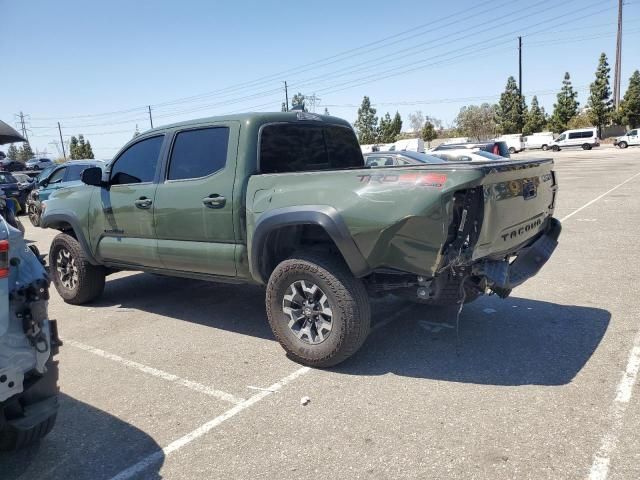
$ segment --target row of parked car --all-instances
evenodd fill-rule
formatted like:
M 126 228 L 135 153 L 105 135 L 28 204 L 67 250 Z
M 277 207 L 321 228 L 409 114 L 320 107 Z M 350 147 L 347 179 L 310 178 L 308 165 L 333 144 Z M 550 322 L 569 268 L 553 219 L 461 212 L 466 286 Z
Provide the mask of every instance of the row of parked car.
M 24 162 L 4 158 L 0 160 L 0 170 L 12 172 L 19 171 L 41 171 L 53 166 L 54 162 L 48 158 L 33 158 Z

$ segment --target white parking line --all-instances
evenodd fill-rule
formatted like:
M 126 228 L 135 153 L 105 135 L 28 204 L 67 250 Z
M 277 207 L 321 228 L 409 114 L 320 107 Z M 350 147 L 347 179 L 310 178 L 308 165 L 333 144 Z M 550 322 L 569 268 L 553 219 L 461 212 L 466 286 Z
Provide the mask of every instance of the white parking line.
M 591 205 L 604 197 L 632 180 L 640 175 L 640 171 L 619 184 L 604 193 L 575 210 L 571 213 L 560 219 L 561 222 L 568 219 L 577 213 Z
M 190 389 L 236 405 L 241 404 L 246 400 L 235 396 L 229 393 L 212 388 L 212 387 L 179 377 L 173 374 L 136 362 L 88 345 L 72 340 L 65 339 L 64 343 L 93 354 L 119 363 L 130 368 L 136 369 L 144 373 L 167 381 L 172 382 Z
M 144 458 L 137 463 L 115 475 L 111 480 L 126 480 L 142 473 L 145 469 L 154 464 L 163 460 L 163 458 L 175 452 L 204 435 L 224 422 L 268 396 L 275 392 L 281 390 L 284 386 L 310 371 L 310 367 L 302 367 L 290 374 L 271 386 L 228 410 L 221 415 L 206 423 L 180 438 L 174 441 L 164 448 L 153 453 Z
M 632 348 L 630 352 L 626 368 L 617 387 L 616 396 L 610 410 L 609 416 L 611 420 L 611 425 L 609 430 L 602 440 L 600 448 L 594 457 L 588 480 L 605 480 L 608 475 L 611 455 L 615 449 L 618 439 L 619 431 L 623 424 L 624 415 L 632 396 L 633 390 L 640 368 L 640 330 L 634 340 Z

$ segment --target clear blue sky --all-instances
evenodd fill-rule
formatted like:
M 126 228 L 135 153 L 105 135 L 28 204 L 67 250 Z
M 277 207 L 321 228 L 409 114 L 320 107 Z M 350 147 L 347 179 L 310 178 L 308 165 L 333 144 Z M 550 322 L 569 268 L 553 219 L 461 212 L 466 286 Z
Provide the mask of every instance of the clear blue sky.
M 330 113 L 353 121 L 363 96 L 368 94 L 380 113 L 400 111 L 406 124 L 408 112 L 419 110 L 450 125 L 462 105 L 498 100 L 490 97 L 502 92 L 508 75 L 517 76 L 517 35 L 523 35 L 523 84 L 528 103 L 534 91 L 549 112 L 565 71 L 569 71 L 583 105 L 601 52 L 605 52 L 613 65 L 617 11 L 617 0 L 466 0 L 447 2 L 326 0 L 321 2 L 236 0 L 232 2 L 195 0 L 157 1 L 0 0 L 3 70 L 0 97 L 0 118 L 13 124 L 17 112 L 28 114 L 32 146 L 56 154 L 56 147 L 48 143 L 57 139 L 56 121 L 61 121 L 64 135 L 83 133 L 91 142 L 98 158 L 110 158 L 132 135 L 137 123 L 141 131 L 150 127 L 144 107 L 152 104 L 155 126 L 182 120 L 244 110 L 279 110 L 283 99 L 282 80 L 288 80 L 290 97 L 297 91 L 320 96 L 320 112 L 327 104 Z M 640 68 L 640 3 L 635 1 L 625 7 L 622 74 L 623 93 L 632 70 Z M 343 53 L 374 42 L 370 47 Z M 324 62 L 316 62 L 340 54 Z

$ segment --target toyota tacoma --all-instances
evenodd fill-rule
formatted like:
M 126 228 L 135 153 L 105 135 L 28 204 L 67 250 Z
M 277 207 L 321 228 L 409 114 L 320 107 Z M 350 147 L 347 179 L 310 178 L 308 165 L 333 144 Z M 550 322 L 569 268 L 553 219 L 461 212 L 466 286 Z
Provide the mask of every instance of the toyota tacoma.
M 129 141 L 104 170 L 89 167 L 81 174 L 84 184 L 57 190 L 45 203 L 41 226 L 61 231 L 50 247 L 51 276 L 56 289 L 66 302 L 80 305 L 101 296 L 108 273 L 125 269 L 215 281 L 265 285 L 267 314 L 274 335 L 293 359 L 310 366 L 327 367 L 345 360 L 362 345 L 370 329 L 369 296 L 390 291 L 430 305 L 462 304 L 490 292 L 506 298 L 512 289 L 537 273 L 555 249 L 561 226 L 553 216 L 557 188 L 552 159 L 411 165 L 367 169 L 353 129 L 345 120 L 302 112 L 241 114 L 190 121 L 153 129 Z

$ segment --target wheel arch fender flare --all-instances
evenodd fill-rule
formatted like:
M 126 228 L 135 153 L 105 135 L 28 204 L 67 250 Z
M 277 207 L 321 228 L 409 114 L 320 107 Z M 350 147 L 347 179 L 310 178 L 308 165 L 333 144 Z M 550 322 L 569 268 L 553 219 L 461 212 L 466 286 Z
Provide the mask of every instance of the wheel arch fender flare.
M 89 243 L 80 225 L 78 218 L 71 212 L 58 211 L 51 213 L 46 213 L 42 216 L 40 224 L 41 228 L 50 228 L 57 229 L 61 225 L 67 224 L 70 225 L 76 239 L 81 246 L 86 257 L 90 264 L 95 265 L 102 265 L 96 259 L 92 253 Z
M 249 266 L 252 277 L 259 283 L 266 284 L 268 280 L 267 264 L 264 257 L 264 252 L 270 233 L 282 227 L 300 225 L 317 225 L 324 229 L 338 249 L 350 270 L 357 277 L 363 277 L 372 271 L 358 248 L 342 217 L 335 208 L 327 206 L 308 205 L 280 208 L 269 211 L 260 216 L 256 223 L 250 247 L 249 260 Z

